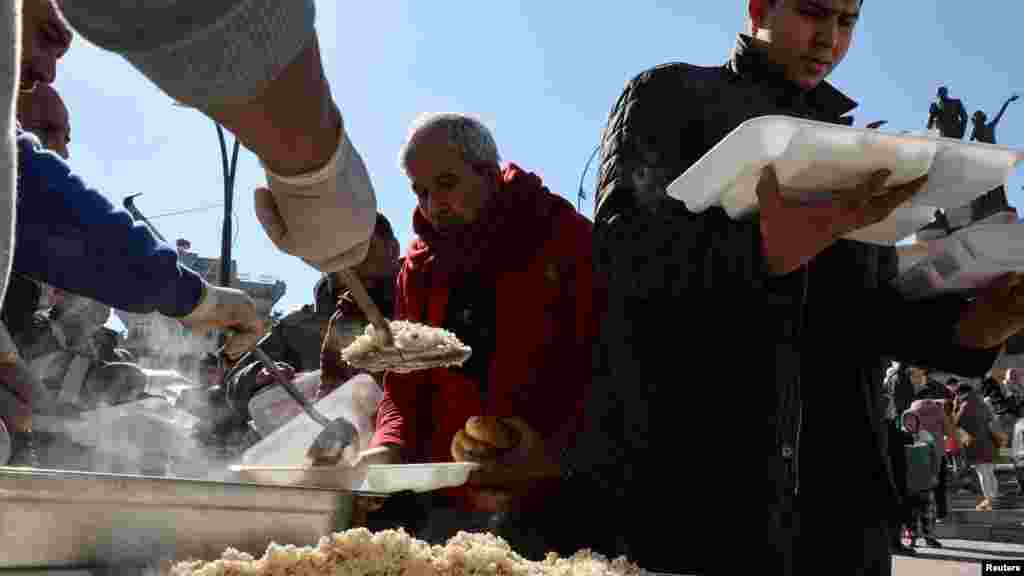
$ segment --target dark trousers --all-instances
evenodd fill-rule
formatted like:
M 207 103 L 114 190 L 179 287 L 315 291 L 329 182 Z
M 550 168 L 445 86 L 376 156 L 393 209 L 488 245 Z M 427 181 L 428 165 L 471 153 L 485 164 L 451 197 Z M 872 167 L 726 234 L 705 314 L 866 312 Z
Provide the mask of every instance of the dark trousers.
M 938 485 L 933 489 L 936 506 L 936 517 L 940 519 L 945 519 L 948 514 L 948 502 L 947 498 L 948 486 L 948 478 L 949 472 L 947 468 L 947 457 L 943 456 L 940 468 Z
M 841 519 L 837 522 L 835 509 L 821 509 L 829 507 L 818 506 L 814 511 L 805 510 L 800 521 L 801 530 L 794 547 L 794 562 L 792 574 L 798 575 L 822 573 L 857 576 L 890 576 L 892 572 L 892 558 L 890 548 L 890 530 L 885 519 L 879 519 L 874 525 L 864 520 L 858 522 Z M 842 542 L 843 555 L 831 557 L 827 570 L 822 570 L 822 563 L 837 542 Z

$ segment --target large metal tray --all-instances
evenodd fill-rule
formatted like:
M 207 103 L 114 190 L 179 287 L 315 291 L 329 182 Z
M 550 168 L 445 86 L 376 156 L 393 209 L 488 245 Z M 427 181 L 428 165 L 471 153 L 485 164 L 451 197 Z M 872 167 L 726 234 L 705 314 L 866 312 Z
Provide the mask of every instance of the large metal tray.
M 229 546 L 259 557 L 272 540 L 284 544 L 315 545 L 320 536 L 349 527 L 352 493 L 334 490 L 52 470 L 0 467 L 0 568 L 79 566 L 108 567 L 138 566 L 164 573 L 172 561 L 217 558 Z

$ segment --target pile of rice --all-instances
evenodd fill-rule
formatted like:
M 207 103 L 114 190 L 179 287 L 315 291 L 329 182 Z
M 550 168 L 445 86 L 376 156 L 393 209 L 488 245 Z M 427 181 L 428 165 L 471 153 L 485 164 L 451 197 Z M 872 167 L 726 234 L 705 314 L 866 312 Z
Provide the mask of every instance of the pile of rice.
M 386 369 L 397 372 L 407 372 L 426 368 L 462 365 L 469 357 L 472 352 L 470 348 L 461 342 L 455 334 L 445 329 L 406 321 L 390 321 L 389 325 L 393 339 L 393 347 L 384 347 L 385 334 L 371 324 L 366 326 L 364 333 L 357 337 L 341 351 L 341 358 L 351 366 L 372 371 Z
M 405 351 L 418 352 L 443 348 L 459 348 L 463 346 L 454 333 L 439 327 L 428 326 L 408 321 L 390 321 L 389 325 L 391 330 L 395 348 Z M 366 354 L 381 348 L 384 337 L 383 333 L 379 334 L 375 326 L 368 324 L 363 334 L 359 335 L 342 353 L 346 355 L 357 355 Z
M 206 563 L 201 561 L 181 562 L 172 567 L 170 576 L 265 576 L 278 575 L 301 576 L 439 576 L 488 575 L 517 576 L 639 576 L 643 571 L 623 558 L 611 561 L 586 549 L 568 558 L 560 558 L 552 553 L 542 562 L 529 561 L 516 554 L 505 541 L 491 534 L 475 534 L 460 532 L 444 546 L 431 546 L 410 536 L 403 530 L 388 530 L 373 534 L 363 527 L 321 538 L 316 547 L 281 546 L 273 542 L 261 558 L 255 559 L 250 555 L 229 548 L 218 561 Z

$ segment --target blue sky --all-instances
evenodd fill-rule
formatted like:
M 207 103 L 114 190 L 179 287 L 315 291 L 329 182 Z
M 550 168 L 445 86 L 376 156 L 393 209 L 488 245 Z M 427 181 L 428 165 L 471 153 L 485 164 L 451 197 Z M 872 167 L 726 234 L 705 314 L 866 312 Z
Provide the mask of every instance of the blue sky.
M 317 0 L 317 24 L 327 74 L 351 136 L 366 161 L 377 192 L 380 209 L 390 218 L 404 247 L 411 241 L 412 192 L 397 165 L 397 154 L 410 122 L 422 111 L 456 111 L 476 114 L 492 128 L 503 157 L 540 174 L 552 190 L 574 200 L 583 165 L 596 144 L 611 106 L 628 79 L 649 66 L 674 60 L 709 65 L 722 64 L 745 23 L 746 1 L 686 2 L 675 0 L 636 0 L 627 4 L 528 0 L 520 2 L 418 1 L 340 2 Z M 858 127 L 877 119 L 889 119 L 888 130 L 922 130 L 937 85 L 948 84 L 952 96 L 963 99 L 970 113 L 981 107 L 991 115 L 1014 90 L 1024 91 L 1019 59 L 1009 50 L 1024 18 L 1024 3 L 1006 0 L 962 4 L 929 0 L 898 2 L 872 0 L 866 4 L 850 54 L 830 80 L 862 105 L 856 115 Z M 212 123 L 195 111 L 179 108 L 122 59 L 78 39 L 59 65 L 56 86 L 70 109 L 72 125 L 72 166 L 91 184 L 118 204 L 127 193 L 144 192 L 136 204 L 149 216 L 221 203 L 222 179 L 217 139 Z M 274 275 L 288 282 L 288 292 L 278 307 L 286 310 L 312 301 L 312 288 L 319 274 L 297 259 L 276 251 L 253 216 L 252 190 L 265 181 L 255 156 L 242 150 L 236 183 L 237 239 L 234 249 L 240 272 Z M 153 221 L 170 240 L 185 236 L 202 255 L 216 256 L 220 249 L 221 208 L 158 218 Z M 1012 104 L 998 130 L 999 143 L 1024 150 L 1024 100 Z M 1010 203 L 1020 203 L 1024 179 L 1018 171 L 1010 180 Z M 595 165 L 584 183 L 589 196 L 583 211 L 590 216 Z

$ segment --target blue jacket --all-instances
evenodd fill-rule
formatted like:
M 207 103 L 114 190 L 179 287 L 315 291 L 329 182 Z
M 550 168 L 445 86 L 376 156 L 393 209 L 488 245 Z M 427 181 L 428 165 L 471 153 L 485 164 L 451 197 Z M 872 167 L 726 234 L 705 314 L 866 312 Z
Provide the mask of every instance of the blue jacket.
M 18 168 L 14 271 L 51 285 L 107 304 L 117 309 L 135 313 L 158 312 L 167 316 L 181 317 L 193 311 L 202 296 L 203 281 L 197 273 L 179 264 L 176 250 L 155 237 L 148 228 L 135 222 L 129 213 L 115 207 L 101 194 L 84 183 L 59 156 L 43 149 L 37 137 L 19 128 L 17 132 Z

